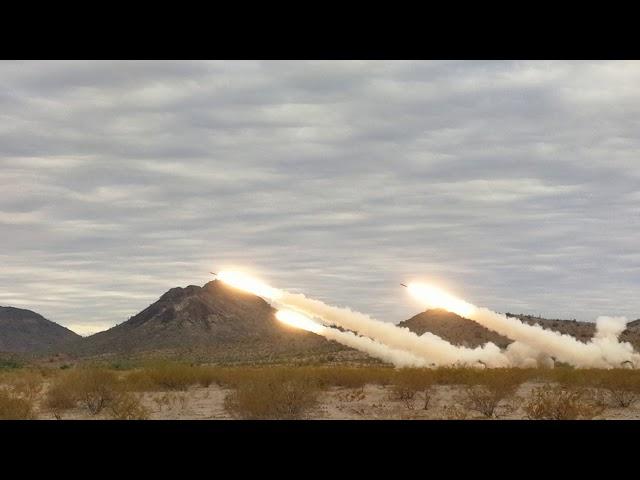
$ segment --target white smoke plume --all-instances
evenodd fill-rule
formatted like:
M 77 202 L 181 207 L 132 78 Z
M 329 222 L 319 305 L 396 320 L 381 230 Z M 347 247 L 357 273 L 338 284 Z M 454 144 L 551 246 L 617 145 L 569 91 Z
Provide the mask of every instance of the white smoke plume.
M 596 330 L 594 338 L 608 338 L 617 340 L 626 328 L 628 321 L 627 317 L 615 317 L 601 316 L 596 319 Z
M 294 294 L 282 291 L 277 302 L 322 320 L 326 323 L 348 329 L 397 349 L 406 351 L 427 360 L 435 365 L 474 365 L 483 364 L 488 367 L 505 367 L 509 365 L 509 361 L 496 345 L 491 343 L 472 349 L 453 345 L 440 337 L 429 332 L 419 336 L 407 328 L 376 320 L 365 314 L 345 308 L 328 305 L 320 301 L 308 298 L 301 294 Z
M 217 275 L 223 282 L 263 297 L 275 303 L 295 310 L 307 316 L 318 318 L 325 324 L 339 326 L 351 330 L 394 349 L 404 351 L 425 360 L 430 365 L 436 366 L 459 365 L 498 367 L 509 367 L 510 361 L 493 342 L 474 349 L 456 346 L 429 332 L 419 336 L 407 329 L 393 324 L 376 320 L 364 314 L 343 308 L 328 305 L 320 301 L 308 298 L 301 294 L 295 294 L 273 288 L 239 272 L 222 272 Z
M 590 343 L 584 343 L 569 335 L 545 329 L 538 325 L 528 325 L 515 317 L 511 317 L 483 308 L 477 307 L 429 285 L 415 283 L 409 285 L 409 291 L 424 303 L 434 308 L 444 308 L 472 320 L 489 329 L 525 345 L 534 351 L 540 352 L 577 367 L 606 368 L 619 367 L 628 362 L 636 367 L 640 367 L 640 355 L 634 351 L 630 343 L 620 343 L 617 336 L 623 331 L 622 320 L 618 318 L 601 317 L 598 334 Z M 516 358 L 523 353 L 521 346 L 512 347 L 511 356 Z
M 626 328 L 629 319 L 622 317 L 615 317 L 601 316 L 596 319 L 596 332 L 591 342 L 600 348 L 608 362 L 614 367 L 618 367 L 630 365 L 636 368 L 640 367 L 640 355 L 634 351 L 633 346 L 627 342 L 620 342 L 619 337 Z
M 510 362 L 511 366 L 523 368 L 533 368 L 537 367 L 550 368 L 554 368 L 554 361 L 549 355 L 538 351 L 523 343 L 517 341 L 508 345 L 505 351 L 505 354 Z
M 373 357 L 392 364 L 397 367 L 428 367 L 428 362 L 424 359 L 405 351 L 395 349 L 366 337 L 359 336 L 350 331 L 341 331 L 334 328 L 321 325 L 297 312 L 289 310 L 279 310 L 276 315 L 279 320 L 289 325 L 306 330 L 311 331 L 326 338 L 363 352 Z

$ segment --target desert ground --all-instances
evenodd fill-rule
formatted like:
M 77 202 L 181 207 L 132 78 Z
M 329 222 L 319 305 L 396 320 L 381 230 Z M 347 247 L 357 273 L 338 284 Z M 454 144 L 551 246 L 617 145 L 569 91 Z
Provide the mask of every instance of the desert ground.
M 551 369 L 482 369 L 460 368 L 426 369 L 395 369 L 387 367 L 265 366 L 226 367 L 158 362 L 123 370 L 99 365 L 82 365 L 66 368 L 21 367 L 0 371 L 0 419 L 85 420 L 125 419 L 129 420 L 194 419 L 308 419 L 312 420 L 373 419 L 421 420 L 440 419 L 640 419 L 640 372 L 625 369 L 605 370 L 577 370 L 566 367 Z

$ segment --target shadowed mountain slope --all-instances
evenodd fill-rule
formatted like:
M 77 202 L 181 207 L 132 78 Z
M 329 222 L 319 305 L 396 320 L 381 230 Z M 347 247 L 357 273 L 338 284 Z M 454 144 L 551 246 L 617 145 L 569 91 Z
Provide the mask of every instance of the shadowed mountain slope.
M 77 334 L 66 328 L 45 318 L 41 315 L 30 310 L 11 307 L 0 307 L 0 352 L 35 353 L 53 350 L 61 347 L 69 342 L 81 338 Z

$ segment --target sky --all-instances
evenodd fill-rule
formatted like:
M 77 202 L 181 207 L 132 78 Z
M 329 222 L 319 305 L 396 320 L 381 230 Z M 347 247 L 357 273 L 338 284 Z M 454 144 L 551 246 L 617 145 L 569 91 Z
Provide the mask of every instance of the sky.
M 475 304 L 503 312 L 524 313 L 591 321 L 601 314 L 640 318 L 640 249 L 640 62 L 404 61 L 284 61 L 166 62 L 0 61 L 0 305 L 29 308 L 84 335 L 106 329 L 136 314 L 174 286 L 202 285 L 213 278 L 208 272 L 229 268 L 244 269 L 272 285 L 367 313 L 381 320 L 399 322 L 423 310 L 398 283 L 415 280 L 432 281 Z

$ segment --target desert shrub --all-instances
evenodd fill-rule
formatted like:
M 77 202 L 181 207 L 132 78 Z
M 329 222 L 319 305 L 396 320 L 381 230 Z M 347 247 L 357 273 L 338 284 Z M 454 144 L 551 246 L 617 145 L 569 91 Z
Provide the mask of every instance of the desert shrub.
M 125 382 L 127 386 L 133 390 L 141 391 L 160 390 L 186 390 L 190 386 L 198 382 L 194 370 L 196 368 L 185 364 L 170 362 L 154 362 L 148 364 L 142 368 L 131 372 L 125 377 Z
M 602 412 L 602 407 L 597 404 L 591 396 L 592 392 L 584 388 L 571 388 L 561 385 L 554 385 L 548 384 L 533 390 L 529 399 L 525 402 L 523 407 L 528 419 L 566 420 L 573 419 L 590 419 L 596 416 Z
M 434 383 L 441 385 L 475 385 L 482 384 L 485 378 L 492 378 L 497 374 L 501 377 L 509 379 L 511 381 L 517 378 L 520 383 L 531 374 L 527 369 L 505 368 L 494 369 L 467 367 L 457 367 L 441 367 L 433 370 Z
M 0 389 L 0 420 L 10 420 L 31 419 L 35 418 L 34 408 L 34 404 L 33 400 L 15 395 L 4 389 Z
M 130 392 L 122 391 L 117 393 L 109 404 L 108 409 L 112 417 L 112 418 L 120 420 L 144 420 L 149 418 L 149 410 L 143 406 L 139 398 Z
M 562 366 L 553 369 L 545 370 L 540 370 L 538 378 L 548 383 L 552 383 L 560 385 L 567 388 L 594 388 L 599 386 L 605 376 L 607 371 L 600 369 L 579 369 L 568 366 Z
M 182 391 L 187 390 L 190 386 L 198 384 L 204 386 L 208 386 L 219 378 L 218 369 L 209 367 L 195 366 L 176 362 L 158 361 L 149 363 L 138 369 L 128 372 L 124 379 L 124 383 L 130 390 L 137 391 L 163 391 L 167 390 L 176 391 Z
M 468 416 L 467 411 L 460 405 L 455 404 L 453 405 L 448 405 L 444 407 L 443 412 L 443 418 L 450 420 L 465 420 Z
M 476 374 L 475 369 L 465 368 L 441 367 L 433 370 L 434 382 L 439 385 L 465 385 L 472 381 Z
M 338 393 L 337 398 L 341 401 L 350 403 L 353 402 L 357 402 L 362 400 L 366 398 L 366 395 L 364 391 L 364 387 L 359 387 L 361 388 L 346 390 L 348 391 Z
M 43 387 L 43 377 L 39 372 L 31 370 L 25 370 L 13 375 L 9 383 L 12 390 L 19 397 L 24 398 L 30 401 L 35 401 Z
M 291 419 L 300 418 L 310 408 L 316 404 L 319 387 L 317 380 L 311 379 L 304 375 L 276 370 L 264 370 L 248 376 L 225 398 L 225 408 L 235 416 L 250 419 Z
M 414 387 L 405 385 L 392 385 L 391 390 L 389 396 L 391 400 L 398 401 L 402 402 L 407 408 L 412 410 L 414 407 L 414 399 L 416 395 L 417 391 Z
M 638 372 L 620 368 L 608 370 L 598 369 L 577 369 L 565 367 L 554 369 L 544 373 L 544 378 L 549 382 L 555 383 L 567 389 L 587 389 L 591 391 L 591 395 L 602 393 L 608 404 L 618 407 L 627 407 L 635 403 L 640 396 L 640 377 Z
M 117 393 L 118 386 L 117 377 L 113 372 L 101 369 L 88 369 L 84 370 L 79 370 L 75 378 L 77 392 L 81 403 L 88 409 L 91 414 L 96 415 L 113 400 Z
M 464 404 L 467 409 L 477 412 L 488 418 L 496 417 L 496 409 L 505 396 L 502 389 L 496 389 L 486 385 L 470 385 L 465 388 L 465 393 Z
M 413 368 L 404 368 L 396 371 L 392 379 L 393 384 L 391 388 L 391 398 L 397 400 L 404 402 L 407 408 L 413 409 L 414 404 L 413 400 L 418 392 L 422 392 L 424 400 L 422 409 L 427 410 L 432 397 L 433 387 L 436 380 L 436 375 L 434 371 L 429 369 Z
M 602 376 L 599 386 L 604 392 L 610 404 L 616 407 L 627 408 L 634 404 L 640 397 L 640 374 L 636 371 L 630 371 L 626 369 L 616 369 L 607 371 Z
M 391 381 L 396 385 L 410 387 L 418 391 L 431 386 L 436 382 L 436 374 L 434 370 L 419 368 L 403 368 L 395 371 Z
M 308 377 L 316 379 L 322 385 L 326 387 L 333 386 L 347 388 L 361 388 L 368 384 L 374 384 L 385 385 L 390 382 L 394 372 L 393 368 L 383 367 L 340 367 L 325 367 L 307 368 L 305 371 Z
M 247 381 L 262 372 L 276 372 L 283 377 L 304 377 L 324 388 L 334 386 L 348 388 L 360 388 L 367 384 L 387 384 L 393 372 L 393 368 L 383 367 L 352 367 L 298 366 L 272 366 L 268 367 L 204 367 L 200 375 L 206 379 L 202 381 L 213 381 L 221 385 L 232 388 Z
M 56 416 L 61 411 L 73 407 L 78 403 L 84 406 L 93 415 L 100 413 L 115 397 L 118 393 L 120 388 L 116 374 L 111 371 L 99 368 L 84 368 L 70 371 L 57 377 L 52 384 L 47 395 L 46 404 Z
M 188 365 L 176 363 L 159 363 L 145 370 L 153 385 L 169 390 L 185 390 L 197 381 L 194 373 L 194 368 Z
M 514 396 L 518 388 L 525 378 L 524 372 L 520 372 L 516 369 L 493 369 L 482 371 L 481 375 L 479 375 L 472 379 L 472 383 L 466 386 L 465 391 L 464 404 L 470 411 L 475 411 L 488 418 L 492 418 L 497 416 L 497 410 L 500 404 L 504 400 Z
M 55 418 L 60 419 L 64 411 L 75 407 L 78 402 L 78 396 L 75 388 L 71 387 L 69 383 L 60 379 L 56 379 L 52 384 L 48 390 L 44 400 L 45 407 L 53 414 Z
M 200 366 L 194 368 L 194 379 L 199 385 L 206 388 L 212 384 L 225 385 L 229 372 L 225 368 L 213 366 Z

